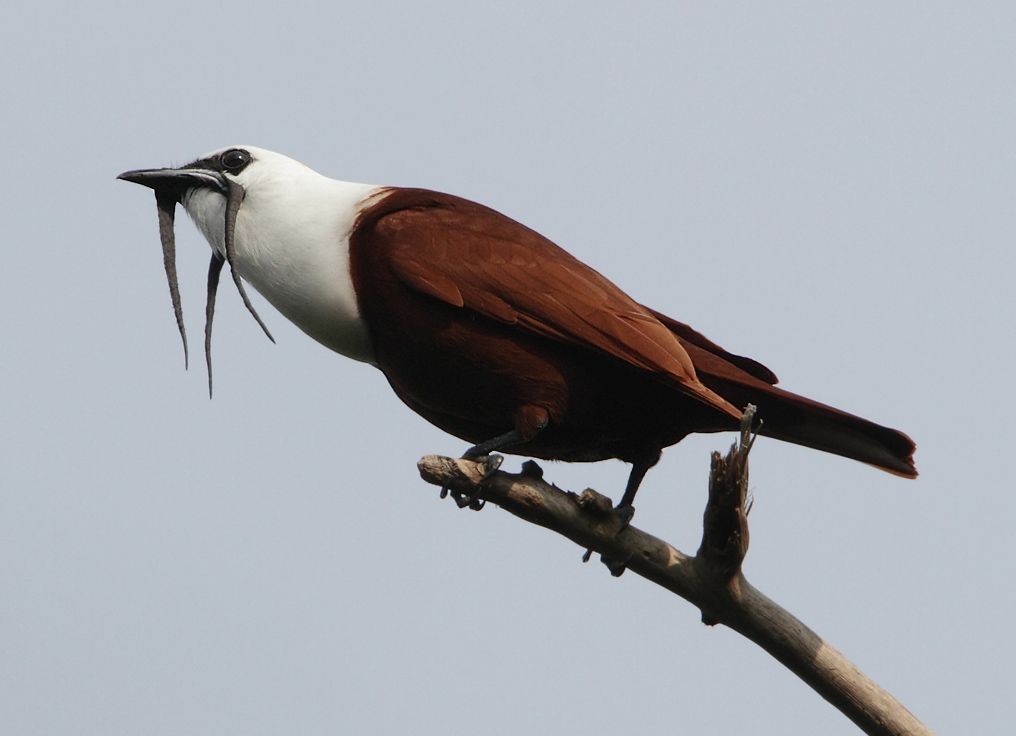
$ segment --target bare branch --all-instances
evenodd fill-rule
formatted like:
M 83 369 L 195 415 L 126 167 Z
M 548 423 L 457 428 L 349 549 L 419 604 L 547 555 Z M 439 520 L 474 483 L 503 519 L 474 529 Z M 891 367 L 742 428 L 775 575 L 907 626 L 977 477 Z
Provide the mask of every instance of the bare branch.
M 589 488 L 578 495 L 545 483 L 538 465 L 527 461 L 521 474 L 490 472 L 482 462 L 427 455 L 417 465 L 424 480 L 468 497 L 493 502 L 518 517 L 562 534 L 584 549 L 593 549 L 614 566 L 619 562 L 637 574 L 683 597 L 701 610 L 704 624 L 724 624 L 764 648 L 868 734 L 895 736 L 931 734 L 929 730 L 902 705 L 798 619 L 750 585 L 740 570 L 748 545 L 747 454 L 751 446 L 751 417 L 746 418 L 740 442 L 724 457 L 713 453 L 709 503 L 705 512 L 703 542 L 696 556 L 686 555 L 673 546 L 631 525 L 623 529 L 610 500 Z

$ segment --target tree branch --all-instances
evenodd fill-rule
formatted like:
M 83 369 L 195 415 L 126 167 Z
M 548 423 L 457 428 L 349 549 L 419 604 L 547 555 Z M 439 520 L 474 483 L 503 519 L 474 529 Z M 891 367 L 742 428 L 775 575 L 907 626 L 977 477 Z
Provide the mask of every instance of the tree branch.
M 741 573 L 741 565 L 748 548 L 747 456 L 751 446 L 750 428 L 753 415 L 746 414 L 739 440 L 725 457 L 713 452 L 702 543 L 696 555 L 690 557 L 671 545 L 631 525 L 624 529 L 608 498 L 588 488 L 580 494 L 560 490 L 542 480 L 542 470 L 532 461 L 525 462 L 521 473 L 489 472 L 483 462 L 427 455 L 417 463 L 422 479 L 463 496 L 493 502 L 520 518 L 559 533 L 584 548 L 596 551 L 615 575 L 627 569 L 675 593 L 699 608 L 706 625 L 725 624 L 765 649 L 868 734 L 888 736 L 931 734 L 906 708 L 795 617 L 752 586 Z

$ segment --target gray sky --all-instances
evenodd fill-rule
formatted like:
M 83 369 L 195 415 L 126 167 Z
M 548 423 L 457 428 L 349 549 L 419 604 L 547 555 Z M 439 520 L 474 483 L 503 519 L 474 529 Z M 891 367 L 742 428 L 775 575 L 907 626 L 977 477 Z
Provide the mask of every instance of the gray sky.
M 441 189 L 482 201 L 540 230 L 644 301 L 772 368 L 787 387 L 911 433 L 922 478 L 913 483 L 837 458 L 763 439 L 753 455 L 754 512 L 746 574 L 942 733 L 1010 733 L 1013 675 L 1012 452 L 1016 110 L 1016 4 L 864 3 L 619 4 L 325 3 L 270 9 L 247 3 L 92 3 L 8 7 L 0 34 L 4 105 L 0 224 L 7 247 L 0 282 L 0 716 L 5 734 L 32 734 L 639 733 L 855 734 L 851 724 L 759 649 L 726 629 L 702 627 L 694 608 L 631 574 L 614 581 L 600 564 L 580 565 L 581 549 L 495 509 L 461 513 L 416 477 L 418 456 L 464 449 L 401 405 L 379 373 L 322 349 L 255 297 L 279 344 L 267 343 L 231 288 L 221 290 L 215 342 L 217 394 L 209 403 L 199 362 L 185 374 L 161 267 L 153 197 L 113 177 L 128 168 L 182 163 L 218 146 L 245 142 L 285 152 L 336 178 Z M 636 524 L 690 552 L 697 548 L 709 453 L 732 438 L 707 435 L 671 448 L 641 490 Z M 179 271 L 193 352 L 198 353 L 208 246 L 181 216 Z M 547 465 L 550 481 L 618 496 L 626 465 Z

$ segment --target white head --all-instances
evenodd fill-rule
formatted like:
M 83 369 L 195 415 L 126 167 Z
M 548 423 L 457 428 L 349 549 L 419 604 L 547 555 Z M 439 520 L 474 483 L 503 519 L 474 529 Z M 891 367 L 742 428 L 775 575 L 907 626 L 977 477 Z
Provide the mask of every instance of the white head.
M 253 285 L 270 302 L 299 327 L 326 346 L 360 360 L 372 361 L 369 337 L 360 316 L 349 270 L 349 235 L 364 202 L 383 190 L 379 187 L 332 180 L 287 156 L 252 146 L 232 146 L 209 153 L 180 168 L 127 171 L 120 178 L 153 188 L 162 208 L 181 202 L 218 257 L 229 263 L 242 294 L 239 276 Z
M 194 184 L 180 193 L 179 200 L 213 248 L 225 257 L 226 212 L 230 193 L 242 198 L 242 207 L 237 210 L 237 226 L 244 230 L 239 224 L 259 214 L 288 219 L 303 219 L 307 213 L 301 203 L 332 182 L 303 164 L 279 153 L 251 146 L 230 146 L 209 153 L 174 171 Z M 248 251 L 252 244 L 238 232 L 238 245 L 242 240 Z M 237 263 L 240 272 L 249 279 L 243 264 Z M 291 214 L 286 211 L 295 206 L 298 212 Z

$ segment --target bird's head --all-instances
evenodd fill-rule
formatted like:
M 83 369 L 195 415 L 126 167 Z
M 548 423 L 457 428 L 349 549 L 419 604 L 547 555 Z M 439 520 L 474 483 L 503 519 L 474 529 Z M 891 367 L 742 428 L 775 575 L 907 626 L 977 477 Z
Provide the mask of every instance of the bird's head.
M 117 178 L 146 186 L 154 190 L 159 210 L 160 234 L 174 310 L 184 346 L 186 360 L 187 348 L 175 268 L 175 240 L 173 226 L 176 203 L 182 203 L 214 249 L 209 279 L 209 310 L 214 309 L 214 289 L 223 260 L 233 266 L 235 262 L 235 236 L 237 216 L 249 193 L 274 189 L 273 185 L 283 185 L 295 177 L 318 176 L 305 166 L 283 155 L 250 146 L 231 146 L 207 154 L 181 167 L 130 170 L 121 174 Z M 234 281 L 247 307 L 271 340 L 272 338 L 260 317 L 252 307 L 235 268 L 231 268 Z M 209 361 L 209 385 L 211 377 Z
M 249 190 L 300 174 L 311 173 L 306 166 L 284 155 L 252 146 L 229 146 L 204 155 L 192 162 L 176 168 L 161 168 L 132 170 L 120 174 L 118 178 L 146 186 L 160 193 L 175 196 L 179 203 L 191 190 L 202 189 L 227 196 L 231 187 L 239 186 Z
M 227 262 L 234 282 L 244 302 L 267 335 L 268 331 L 247 297 L 241 277 L 247 280 L 299 327 L 329 347 L 362 360 L 370 360 L 370 345 L 359 315 L 349 271 L 347 234 L 351 231 L 362 202 L 386 188 L 333 180 L 282 154 L 250 146 L 232 146 L 213 151 L 181 167 L 129 170 L 117 178 L 153 188 L 158 206 L 160 238 L 175 316 L 187 359 L 187 344 L 176 274 L 174 224 L 176 204 L 182 204 L 213 249 L 208 276 L 205 347 L 211 385 L 210 348 L 211 320 L 220 270 Z
M 327 188 L 329 180 L 303 164 L 282 154 L 251 146 L 230 146 L 205 154 L 192 162 L 176 168 L 141 169 L 124 172 L 117 178 L 147 186 L 154 190 L 160 209 L 172 211 L 176 204 L 182 204 L 211 246 L 233 267 L 237 266 L 234 240 L 243 238 L 236 235 L 238 215 L 243 212 L 242 218 L 250 226 L 256 221 L 262 228 L 266 222 L 306 219 L 307 213 L 303 211 L 316 204 L 314 195 Z M 247 235 L 260 227 L 246 227 Z
M 217 211 L 220 237 L 224 214 L 232 201 L 237 206 L 251 195 L 263 194 L 297 180 L 318 175 L 306 166 L 284 155 L 252 146 L 229 146 L 204 155 L 192 162 L 180 167 L 131 170 L 120 174 L 118 178 L 152 188 L 160 199 L 183 204 L 201 228 Z

